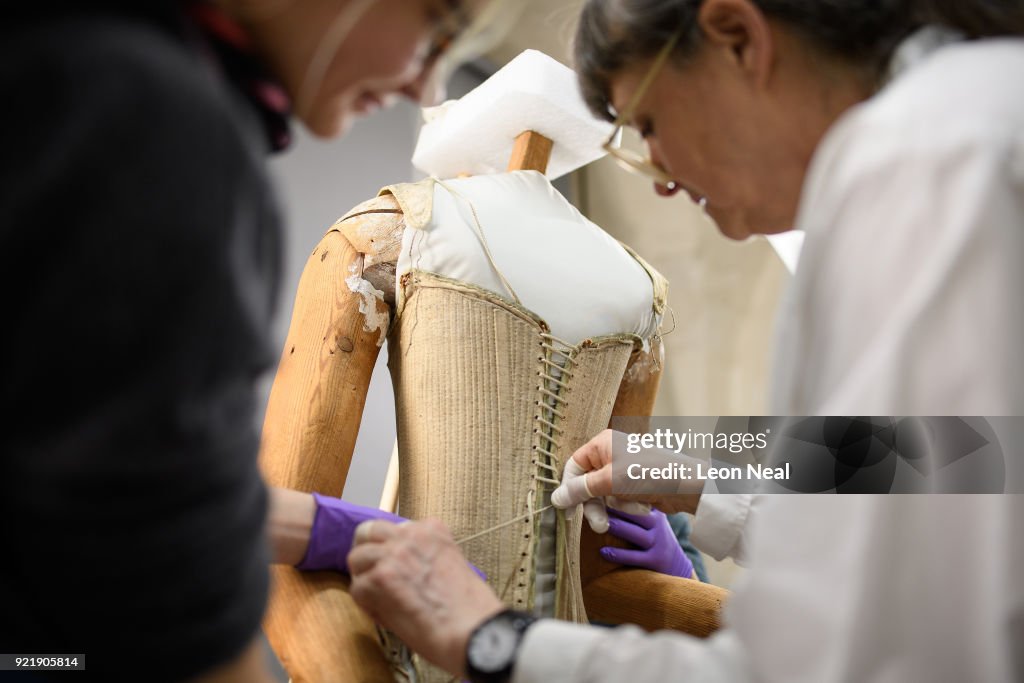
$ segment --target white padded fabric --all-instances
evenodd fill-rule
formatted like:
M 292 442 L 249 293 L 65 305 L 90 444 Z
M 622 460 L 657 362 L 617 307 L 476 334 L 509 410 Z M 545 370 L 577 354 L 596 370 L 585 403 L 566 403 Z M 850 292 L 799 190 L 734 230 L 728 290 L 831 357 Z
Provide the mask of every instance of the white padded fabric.
M 582 99 L 574 72 L 554 59 L 536 50 L 526 50 L 464 97 L 424 112 L 427 123 L 422 128 L 412 160 L 414 166 L 429 175 L 445 178 L 466 174 L 480 175 L 505 171 L 511 155 L 515 138 L 524 131 L 533 130 L 554 141 L 546 175 L 552 180 L 606 155 L 601 145 L 612 132 L 612 125 L 593 116 Z
M 524 306 L 550 325 L 552 334 L 572 344 L 603 335 L 634 333 L 646 339 L 656 333 L 659 322 L 653 308 L 654 293 L 650 275 L 617 241 L 587 219 L 560 194 L 543 175 L 533 170 L 447 180 L 433 186 L 433 216 L 423 228 L 405 230 L 397 277 L 413 269 L 431 272 L 487 289 L 503 297 L 512 298 L 485 253 L 475 229 L 471 203 L 494 260 Z

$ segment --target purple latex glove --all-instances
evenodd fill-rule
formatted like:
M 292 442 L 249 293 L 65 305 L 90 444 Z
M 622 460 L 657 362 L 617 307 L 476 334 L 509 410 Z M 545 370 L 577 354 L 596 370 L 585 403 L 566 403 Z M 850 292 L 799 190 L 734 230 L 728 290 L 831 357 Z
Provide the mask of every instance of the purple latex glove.
M 379 509 L 361 506 L 346 502 L 340 499 L 313 493 L 316 504 L 316 510 L 308 547 L 305 556 L 296 567 L 301 570 L 332 570 L 348 572 L 347 557 L 351 549 L 356 527 L 361 523 L 369 520 L 382 519 L 390 522 L 399 523 L 407 520 Z
M 351 549 L 356 528 L 363 522 L 380 519 L 398 524 L 407 520 L 401 517 L 379 509 L 366 507 L 350 503 L 340 499 L 313 493 L 316 504 L 316 510 L 306 554 L 296 568 L 304 571 L 325 570 L 334 570 L 348 573 L 347 557 Z M 481 579 L 486 581 L 487 577 L 480 569 L 470 563 L 471 568 Z
M 609 534 L 635 545 L 640 549 L 626 549 L 608 546 L 601 548 L 600 553 L 604 559 L 616 563 L 644 568 L 674 576 L 689 578 L 693 576 L 693 565 L 680 546 L 665 514 L 657 510 L 652 510 L 648 515 L 636 515 L 628 514 L 609 507 Z

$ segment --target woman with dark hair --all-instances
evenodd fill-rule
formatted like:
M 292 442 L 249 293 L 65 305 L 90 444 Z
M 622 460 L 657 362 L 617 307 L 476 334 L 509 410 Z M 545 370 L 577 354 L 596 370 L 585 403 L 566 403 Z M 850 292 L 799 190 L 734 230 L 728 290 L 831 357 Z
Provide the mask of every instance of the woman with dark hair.
M 798 228 L 807 232 L 801 260 L 779 319 L 771 415 L 1024 415 L 1024 309 L 1017 299 L 1024 286 L 1024 8 L 1020 2 L 962 0 L 589 0 L 584 6 L 575 47 L 581 90 L 596 115 L 640 131 L 650 152 L 647 158 L 607 145 L 625 167 L 649 176 L 662 196 L 683 190 L 702 204 L 724 234 L 735 239 Z M 727 606 L 727 627 L 707 641 L 628 630 L 607 631 L 510 614 L 487 595 L 459 598 L 470 577 L 451 538 L 438 525 L 370 523 L 359 528 L 349 562 L 354 574 L 353 595 L 383 622 L 414 642 L 430 604 L 446 606 L 433 625 L 446 633 L 445 646 L 425 653 L 472 680 L 686 681 L 1024 681 L 1024 500 L 1019 496 L 707 496 L 655 498 L 658 508 L 695 511 L 694 540 L 714 555 L 750 556 L 751 569 Z M 611 433 L 604 432 L 575 453 L 551 501 L 566 509 L 611 492 Z
M 263 157 L 288 145 L 292 117 L 318 136 L 338 136 L 357 117 L 401 96 L 422 99 L 441 53 L 471 24 L 480 23 L 485 0 L 56 0 L 6 4 L 0 28 L 0 78 L 4 147 L 0 160 L 0 274 L 7 296 L 0 403 L 5 425 L 0 446 L 0 606 L 0 654 L 79 655 L 72 667 L 87 668 L 95 681 L 268 681 L 256 638 L 268 591 L 267 497 L 257 469 L 257 382 L 277 358 L 270 332 L 281 262 L 281 225 Z M 269 520 L 274 560 L 314 569 L 343 569 L 344 554 L 333 553 L 355 520 L 379 513 L 295 492 L 274 491 Z

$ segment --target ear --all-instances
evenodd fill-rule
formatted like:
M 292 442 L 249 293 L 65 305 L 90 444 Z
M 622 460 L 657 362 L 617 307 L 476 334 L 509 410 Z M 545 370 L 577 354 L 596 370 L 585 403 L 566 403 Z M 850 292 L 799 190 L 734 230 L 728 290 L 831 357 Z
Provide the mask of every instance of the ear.
M 773 36 L 766 15 L 750 0 L 704 0 L 698 15 L 698 24 L 704 34 L 705 42 L 711 47 L 716 48 L 736 67 L 742 70 L 754 83 L 761 84 L 767 82 L 774 56 Z

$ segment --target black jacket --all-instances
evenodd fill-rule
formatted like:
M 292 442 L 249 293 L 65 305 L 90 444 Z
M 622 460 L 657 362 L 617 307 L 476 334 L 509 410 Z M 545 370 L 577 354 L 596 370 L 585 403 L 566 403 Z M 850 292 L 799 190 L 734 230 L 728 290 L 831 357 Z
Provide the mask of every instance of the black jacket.
M 278 216 L 263 167 L 267 144 L 259 113 L 209 60 L 200 33 L 172 3 L 57 3 L 9 14 L 0 33 L 0 277 L 5 322 L 0 340 L 0 653 L 85 653 L 90 680 L 178 681 L 234 657 L 257 632 L 268 587 L 263 533 L 266 495 L 257 471 L 256 382 L 277 357 L 269 336 L 281 260 Z

